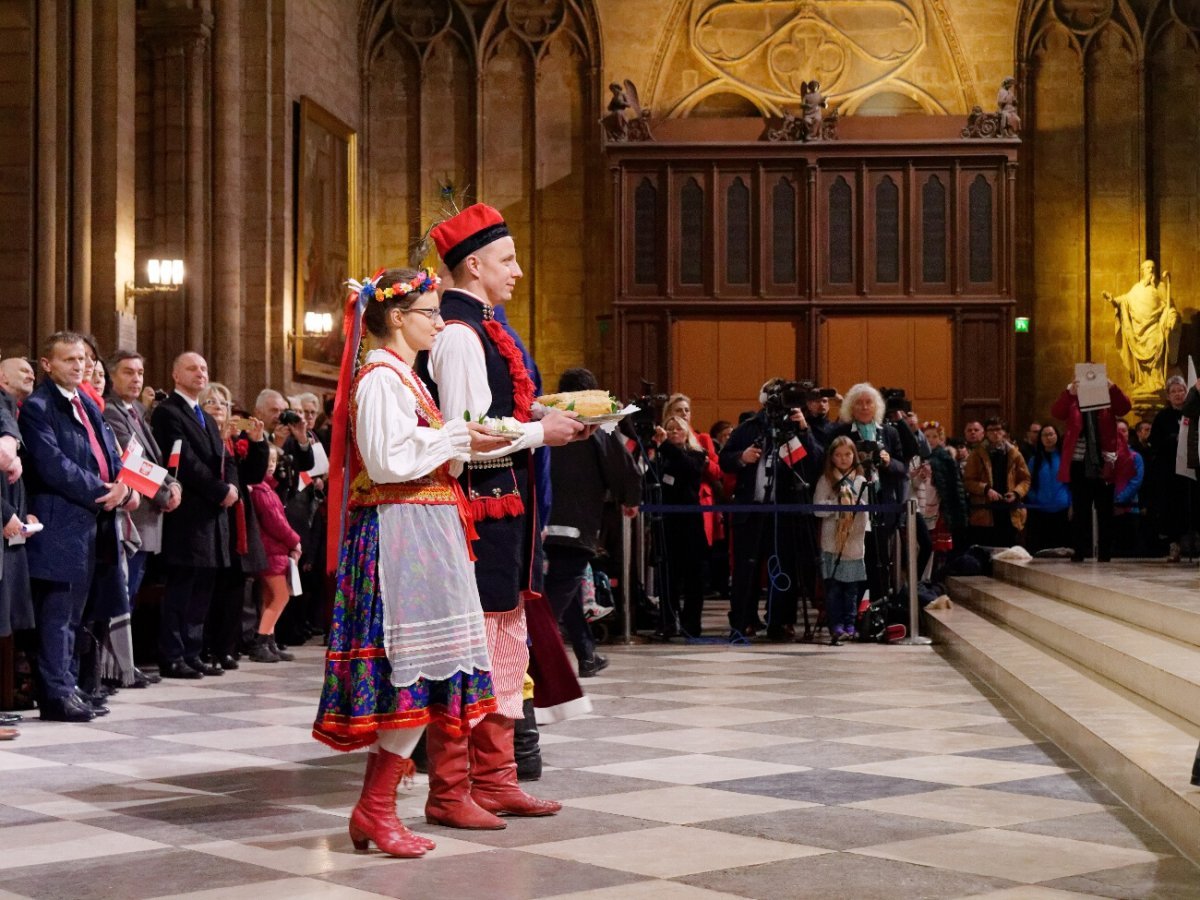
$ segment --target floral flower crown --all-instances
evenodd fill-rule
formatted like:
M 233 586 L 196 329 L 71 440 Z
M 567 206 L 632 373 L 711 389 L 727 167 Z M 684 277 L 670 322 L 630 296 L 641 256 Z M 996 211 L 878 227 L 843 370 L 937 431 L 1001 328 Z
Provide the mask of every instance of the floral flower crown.
M 357 291 L 360 300 L 382 302 L 406 295 L 413 292 L 425 293 L 436 289 L 441 283 L 441 279 L 434 272 L 432 268 L 422 268 L 410 281 L 398 281 L 386 287 L 380 288 L 377 280 L 368 279 L 361 283 L 353 280 L 347 282 L 348 286 Z

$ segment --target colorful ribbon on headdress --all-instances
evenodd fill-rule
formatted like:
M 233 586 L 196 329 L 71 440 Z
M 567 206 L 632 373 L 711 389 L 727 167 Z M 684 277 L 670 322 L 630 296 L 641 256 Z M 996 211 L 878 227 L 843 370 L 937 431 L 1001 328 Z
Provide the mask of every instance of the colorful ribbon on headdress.
M 350 423 L 349 418 L 350 397 L 358 367 L 362 338 L 363 314 L 367 305 L 375 296 L 377 283 L 384 270 L 380 268 L 373 277 L 362 282 L 351 279 L 346 283 L 352 292 L 347 299 L 343 325 L 345 339 L 333 412 L 328 497 L 332 505 L 327 518 L 326 570 L 330 575 L 336 572 L 345 531 L 349 488 L 357 474 L 356 455 L 349 450 Z

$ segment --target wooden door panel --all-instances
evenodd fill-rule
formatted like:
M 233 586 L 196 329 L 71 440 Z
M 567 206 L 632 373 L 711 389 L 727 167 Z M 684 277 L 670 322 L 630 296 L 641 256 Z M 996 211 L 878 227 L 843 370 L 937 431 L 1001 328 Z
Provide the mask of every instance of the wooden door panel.
M 843 392 L 856 383 L 866 380 L 877 386 L 904 388 L 917 413 L 923 420 L 936 419 L 948 425 L 954 420 L 952 322 L 949 316 L 838 316 L 820 319 L 818 330 L 819 381 Z
M 673 321 L 671 332 L 672 356 L 672 378 L 670 391 L 686 393 L 691 399 L 693 424 L 697 430 L 705 430 L 718 418 L 736 422 L 739 412 L 758 408 L 758 393 L 763 382 L 772 377 L 794 377 L 797 344 L 796 325 L 791 321 L 713 320 L 688 318 Z

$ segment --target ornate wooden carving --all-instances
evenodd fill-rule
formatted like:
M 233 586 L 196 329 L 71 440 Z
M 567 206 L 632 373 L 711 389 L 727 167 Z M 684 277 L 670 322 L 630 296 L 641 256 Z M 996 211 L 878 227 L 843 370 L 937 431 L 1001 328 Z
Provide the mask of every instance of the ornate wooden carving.
M 1013 405 L 1013 216 L 1015 185 L 1010 175 L 1020 148 L 1014 141 L 965 141 L 958 136 L 962 123 L 948 123 L 938 140 L 897 141 L 905 121 L 858 117 L 847 119 L 840 142 L 746 142 L 749 119 L 727 141 L 711 139 L 715 126 L 682 119 L 663 126 L 662 142 L 608 144 L 608 157 L 619 186 L 614 214 L 615 241 L 625 263 L 614 272 L 614 308 L 621 394 L 637 393 L 638 378 L 666 377 L 662 370 L 681 348 L 673 343 L 668 323 L 685 317 L 813 322 L 821 315 L 947 315 L 970 327 L 954 329 L 955 410 L 1011 413 Z M 806 362 L 820 358 L 819 338 L 811 335 L 802 348 Z M 747 198 L 750 214 L 748 283 L 741 250 L 745 244 Z M 986 365 L 985 377 L 961 373 Z M 647 253 L 639 271 L 637 256 Z

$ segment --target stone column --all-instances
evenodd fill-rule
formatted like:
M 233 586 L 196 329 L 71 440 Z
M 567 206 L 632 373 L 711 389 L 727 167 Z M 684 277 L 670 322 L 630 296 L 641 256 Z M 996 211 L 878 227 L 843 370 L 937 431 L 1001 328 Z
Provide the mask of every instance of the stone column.
M 37 104 L 37 120 L 38 152 L 36 158 L 37 198 L 36 202 L 35 311 L 32 331 L 35 344 L 29 349 L 36 355 L 41 338 L 53 332 L 58 321 L 57 307 L 61 293 L 58 289 L 57 249 L 58 245 L 57 211 L 58 161 L 59 148 L 55 99 L 58 81 L 59 27 L 56 4 L 48 3 L 43 5 L 38 18 L 37 49 L 37 94 L 46 100 Z
M 69 292 L 68 324 L 73 330 L 91 332 L 91 309 L 92 159 L 93 4 L 81 3 L 72 7 L 74 38 L 71 43 L 73 54 L 71 121 L 71 178 L 69 196 L 71 208 L 70 223 L 70 271 L 67 278 L 59 280 L 60 288 Z
M 242 162 L 242 71 L 241 0 L 217 0 L 214 10 L 216 26 L 214 34 L 214 133 L 215 156 L 213 194 L 213 292 L 216 341 L 210 349 L 215 377 L 225 382 L 236 394 L 241 386 L 241 331 L 244 302 L 242 283 L 242 241 L 243 191 Z
M 164 5 L 163 0 L 153 0 L 138 13 L 138 41 L 148 52 L 149 134 L 145 135 L 138 177 L 153 187 L 141 198 L 146 208 L 139 209 L 138 264 L 153 256 L 183 258 L 186 278 L 181 292 L 142 298 L 139 331 L 148 352 L 147 382 L 169 386 L 169 369 L 174 356 L 187 349 L 204 350 L 212 319 L 209 291 L 211 208 L 209 91 L 210 87 L 209 44 L 214 17 L 204 8 L 184 8 Z
M 183 346 L 179 350 L 192 349 L 202 353 L 210 333 L 209 318 L 211 299 L 208 282 L 209 266 L 209 155 L 208 106 L 206 102 L 208 75 L 206 39 L 194 39 L 186 49 L 185 99 L 186 169 L 186 227 L 187 303 Z
M 120 348 L 136 349 L 136 323 L 132 302 L 126 307 L 124 283 L 135 280 L 135 155 L 129 151 L 135 141 L 135 57 L 136 51 L 135 0 L 112 0 L 94 6 L 92 181 L 92 213 L 95 226 L 92 237 L 91 308 L 92 328 L 105 354 Z

